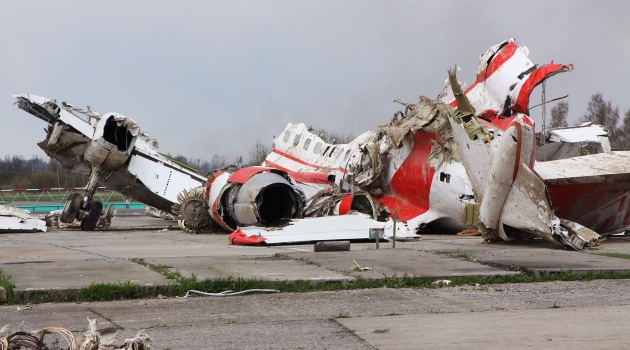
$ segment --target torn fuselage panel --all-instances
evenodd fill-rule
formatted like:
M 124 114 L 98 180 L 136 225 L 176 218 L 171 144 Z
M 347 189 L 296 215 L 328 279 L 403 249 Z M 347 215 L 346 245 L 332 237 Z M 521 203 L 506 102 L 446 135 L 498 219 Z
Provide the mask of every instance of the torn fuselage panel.
M 530 95 L 535 87 L 550 76 L 574 69 L 572 64 L 567 65 L 550 63 L 539 68 L 528 58 L 529 50 L 525 47 L 519 47 L 512 38 L 490 48 L 490 49 L 479 56 L 480 63 L 475 82 L 467 88 L 464 92 L 471 104 L 477 110 L 475 114 L 487 119 L 493 119 L 499 116 L 508 116 L 515 112 L 529 114 L 528 104 Z M 450 92 L 441 94 L 441 100 L 454 107 L 458 106 L 452 93 L 451 84 L 447 79 L 447 85 L 444 90 Z
M 607 235 L 626 231 L 630 229 L 630 165 L 630 152 L 624 151 L 611 152 L 536 163 L 535 170 L 547 186 L 556 214 L 563 219 L 571 220 L 598 232 L 603 235 Z

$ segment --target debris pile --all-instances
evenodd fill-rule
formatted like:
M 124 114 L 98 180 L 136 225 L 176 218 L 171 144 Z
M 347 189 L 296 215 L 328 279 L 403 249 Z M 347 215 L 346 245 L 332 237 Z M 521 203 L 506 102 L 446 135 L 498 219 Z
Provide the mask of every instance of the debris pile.
M 24 323 L 23 321 L 19 331 L 15 332 L 10 331 L 11 325 L 5 325 L 0 331 L 0 350 L 59 350 L 63 349 L 72 350 L 152 350 L 152 343 L 151 339 L 144 330 L 140 330 L 135 337 L 127 339 L 121 344 L 117 338 L 117 329 L 112 327 L 100 330 L 98 329 L 96 319 L 93 320 L 88 317 L 88 330 L 76 339 L 71 331 L 65 328 L 54 326 L 48 327 L 27 332 L 23 330 Z M 45 335 L 53 335 L 54 339 L 51 341 L 49 336 L 47 339 Z
M 81 221 L 75 218 L 72 222 L 68 223 L 63 222 L 60 218 L 63 210 L 54 210 L 45 216 L 48 226 L 52 228 L 77 228 L 81 227 Z M 107 228 L 111 227 L 112 220 L 117 215 L 117 210 L 110 205 L 107 210 L 101 212 L 96 225 L 95 228 Z

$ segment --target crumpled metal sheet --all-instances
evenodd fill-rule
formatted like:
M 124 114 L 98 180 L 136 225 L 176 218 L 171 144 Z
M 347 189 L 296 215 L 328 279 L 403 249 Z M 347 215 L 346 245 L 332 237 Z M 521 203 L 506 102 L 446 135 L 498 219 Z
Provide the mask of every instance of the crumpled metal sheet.
M 463 91 L 476 111 L 476 115 L 499 116 L 510 110 L 528 114 L 529 97 L 535 87 L 550 76 L 573 69 L 573 65 L 557 64 L 552 63 L 539 67 L 528 58 L 529 51 L 525 46 L 519 47 L 516 42 L 511 38 L 491 48 L 479 56 L 479 65 L 475 82 Z M 452 83 L 447 80 L 447 85 L 440 97 L 442 101 L 456 108 L 457 103 L 451 90 Z
M 229 238 L 233 244 L 278 244 L 316 241 L 369 239 L 369 230 L 375 228 L 384 228 L 384 238 L 391 238 L 393 234 L 393 221 L 381 222 L 373 219 L 367 215 L 359 213 L 345 215 L 291 220 L 290 224 L 281 229 L 252 226 L 242 227 L 237 231 L 231 234 Z M 405 222 L 396 222 L 396 239 L 420 238 Z
M 29 211 L 22 209 L 4 205 L 0 205 L 0 232 L 8 233 L 29 232 L 47 232 L 46 222 L 39 217 L 32 215 Z

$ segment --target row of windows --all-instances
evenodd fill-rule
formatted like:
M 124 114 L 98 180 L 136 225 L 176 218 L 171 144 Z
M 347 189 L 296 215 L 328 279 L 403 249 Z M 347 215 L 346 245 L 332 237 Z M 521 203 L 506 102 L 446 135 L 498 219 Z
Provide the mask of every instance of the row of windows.
M 332 147 L 328 145 L 323 152 L 321 156 L 326 156 L 329 149 L 328 158 L 336 155 L 335 159 L 339 159 L 339 158 L 344 152 L 343 148 L 339 149 L 338 147 Z M 312 152 L 315 154 L 320 154 L 322 147 L 322 143 L 318 142 L 314 147 Z M 297 146 L 299 143 L 302 134 L 296 134 L 293 140 L 293 146 Z M 312 140 L 309 138 L 304 141 L 303 147 L 304 150 L 308 150 L 310 146 Z M 288 143 L 290 138 L 290 131 L 286 130 L 283 139 L 284 143 Z M 346 161 L 350 155 L 350 150 L 347 150 L 343 160 Z

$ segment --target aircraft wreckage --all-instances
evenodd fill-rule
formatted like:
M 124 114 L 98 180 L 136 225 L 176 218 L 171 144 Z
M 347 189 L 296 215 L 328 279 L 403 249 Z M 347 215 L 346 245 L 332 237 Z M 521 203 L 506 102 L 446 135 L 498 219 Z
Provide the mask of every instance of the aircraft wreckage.
M 630 225 L 630 179 L 629 152 L 611 152 L 605 128 L 595 125 L 547 130 L 540 134 L 535 134 L 533 121 L 529 116 L 529 98 L 535 87 L 553 75 L 573 70 L 573 65 L 553 64 L 538 66 L 528 59 L 528 50 L 509 39 L 481 54 L 475 82 L 466 89 L 457 79 L 457 69 L 449 70 L 446 85 L 436 100 L 422 96 L 417 104 L 401 103 L 405 108 L 377 130 L 365 132 L 347 144 L 328 144 L 305 125 L 290 123 L 274 142 L 274 147 L 261 166 L 219 169 L 205 177 L 158 152 L 157 147 L 133 120 L 116 113 L 101 114 L 33 95 L 16 95 L 18 107 L 48 122 L 47 138 L 38 144 L 46 153 L 67 168 L 91 174 L 84 195 L 71 196 L 61 215 L 61 221 L 80 219 L 85 230 L 93 229 L 95 216 L 103 207 L 91 199 L 94 188 L 101 184 L 154 207 L 177 215 L 183 228 L 194 233 L 209 228 L 220 228 L 231 233 L 228 240 L 235 244 L 279 243 L 347 239 L 367 239 L 369 229 L 380 229 L 384 237 L 408 238 L 417 237 L 416 232 L 427 225 L 454 232 L 475 226 L 487 241 L 538 237 L 576 249 L 581 249 L 597 245 L 604 235 L 625 232 Z

